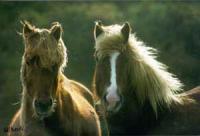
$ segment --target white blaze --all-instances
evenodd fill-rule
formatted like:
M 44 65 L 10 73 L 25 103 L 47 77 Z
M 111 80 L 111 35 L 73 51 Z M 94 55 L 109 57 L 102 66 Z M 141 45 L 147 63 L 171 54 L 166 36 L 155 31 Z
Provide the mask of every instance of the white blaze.
M 109 105 L 108 104 L 108 109 L 113 108 L 115 106 L 116 102 L 120 100 L 120 98 L 117 93 L 117 89 L 116 74 L 116 63 L 117 57 L 118 57 L 120 53 L 116 51 L 117 52 L 112 52 L 114 53 L 110 54 L 110 63 L 111 67 L 110 82 L 111 84 L 109 86 L 106 91 L 107 91 L 107 94 L 106 99 Z

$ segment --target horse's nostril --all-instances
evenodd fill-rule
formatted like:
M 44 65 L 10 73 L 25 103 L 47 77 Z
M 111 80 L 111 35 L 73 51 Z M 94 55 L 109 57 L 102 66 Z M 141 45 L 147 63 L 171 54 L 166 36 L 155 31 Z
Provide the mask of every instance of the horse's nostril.
M 51 99 L 49 99 L 47 103 L 48 106 L 51 106 L 53 104 L 53 100 Z
M 35 100 L 34 103 L 35 107 L 39 107 L 39 105 L 40 105 L 38 100 Z
M 103 97 L 104 102 L 107 104 L 108 102 L 106 97 L 106 93 Z
M 52 105 L 53 104 L 53 100 L 52 99 L 49 99 L 45 100 L 35 100 L 34 104 L 35 104 L 36 109 L 40 112 L 44 112 L 48 110 Z
M 120 95 L 120 104 L 123 104 L 124 103 L 124 99 L 122 95 Z
M 117 107 L 122 103 L 120 101 L 117 101 L 115 106 Z

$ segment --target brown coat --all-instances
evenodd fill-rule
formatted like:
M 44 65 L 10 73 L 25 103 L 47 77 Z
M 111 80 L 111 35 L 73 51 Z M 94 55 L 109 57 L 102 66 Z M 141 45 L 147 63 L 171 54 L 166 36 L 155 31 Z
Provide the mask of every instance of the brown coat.
M 17 128 L 21 127 L 23 129 L 17 132 L 10 130 L 8 136 L 17 136 L 42 135 L 47 136 L 56 135 L 60 136 L 61 135 L 77 136 L 81 135 L 86 136 L 84 135 L 91 136 L 97 136 L 101 135 L 99 121 L 98 117 L 93 107 L 93 97 L 89 90 L 79 83 L 72 80 L 67 79 L 64 75 L 60 75 L 59 83 L 56 96 L 57 100 L 57 107 L 55 112 L 52 116 L 47 118 L 42 121 L 37 120 L 31 117 L 32 114 L 30 108 L 32 107 L 28 103 L 32 104 L 28 101 L 27 104 L 27 109 L 20 108 L 20 109 L 15 115 L 11 123 L 9 128 Z M 26 121 L 31 123 L 27 125 Z

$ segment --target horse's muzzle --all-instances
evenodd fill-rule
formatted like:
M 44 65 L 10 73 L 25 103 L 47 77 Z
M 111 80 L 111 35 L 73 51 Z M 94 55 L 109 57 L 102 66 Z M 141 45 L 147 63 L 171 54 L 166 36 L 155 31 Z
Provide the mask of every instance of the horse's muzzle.
M 34 101 L 34 105 L 36 113 L 40 116 L 47 116 L 52 107 L 53 103 L 53 100 L 50 98 L 46 99 L 37 99 Z
M 123 99 L 120 95 L 120 99 L 114 99 L 110 101 L 108 101 L 107 97 L 106 99 L 106 94 L 104 97 L 104 102 L 106 107 L 106 111 L 110 114 L 111 114 L 115 113 L 119 111 L 121 107 L 123 102 Z

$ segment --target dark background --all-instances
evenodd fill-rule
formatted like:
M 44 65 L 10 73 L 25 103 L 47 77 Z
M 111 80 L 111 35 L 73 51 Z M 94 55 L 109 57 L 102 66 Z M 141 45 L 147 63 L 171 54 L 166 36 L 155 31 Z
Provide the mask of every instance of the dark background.
M 90 88 L 95 64 L 93 56 L 94 48 L 93 29 L 95 20 L 102 20 L 105 25 L 108 25 L 117 23 L 122 24 L 126 21 L 129 21 L 138 38 L 144 41 L 147 45 L 155 48 L 159 50 L 159 60 L 169 66 L 169 71 L 177 75 L 178 77 L 185 85 L 184 89 L 187 90 L 199 85 L 200 81 L 200 2 L 113 2 L 101 2 L 98 1 L 94 2 L 0 2 L 0 135 L 5 135 L 3 129 L 7 126 L 15 112 L 19 108 L 20 96 L 21 92 L 20 73 L 21 58 L 23 53 L 23 44 L 22 37 L 16 33 L 22 31 L 22 26 L 19 21 L 25 19 L 31 22 L 38 27 L 45 27 L 49 28 L 53 21 L 58 21 L 62 24 L 64 31 L 63 39 L 68 49 L 68 54 L 69 62 L 65 72 L 68 77 L 78 81 Z

